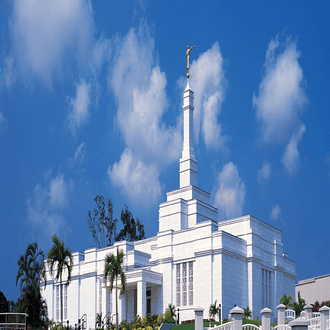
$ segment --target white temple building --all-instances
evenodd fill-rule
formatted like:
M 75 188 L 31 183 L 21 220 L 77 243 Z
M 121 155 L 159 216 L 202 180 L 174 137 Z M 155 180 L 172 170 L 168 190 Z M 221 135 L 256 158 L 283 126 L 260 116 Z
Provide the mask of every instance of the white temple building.
M 132 320 L 134 315 L 162 314 L 170 303 L 180 310 L 180 321 L 194 318 L 194 309 L 198 306 L 204 307 L 204 318 L 208 318 L 209 306 L 216 301 L 222 306 L 222 317 L 226 319 L 230 310 L 236 305 L 242 308 L 249 306 L 255 319 L 265 306 L 272 310 L 272 320 L 276 315 L 276 308 L 282 295 L 295 294 L 295 264 L 283 251 L 283 245 L 281 241 L 281 231 L 249 215 L 218 222 L 218 210 L 210 204 L 210 194 L 197 187 L 197 161 L 195 157 L 193 142 L 193 92 L 190 87 L 188 78 L 184 96 L 184 138 L 182 156 L 180 160 L 180 188 L 167 193 L 167 201 L 159 205 L 159 231 L 156 236 L 135 242 L 117 241 L 113 246 L 101 249 L 93 248 L 73 253 L 74 263 L 71 284 L 67 287 L 63 286 L 64 298 L 64 321 L 68 320 L 73 326 L 83 314 L 87 314 L 87 328 L 95 328 L 96 313 L 115 316 L 115 290 L 109 294 L 109 282 L 105 284 L 103 280 L 105 254 L 116 253 L 117 248 L 125 252 L 124 264 L 126 272 L 126 292 L 119 301 L 119 320 Z M 49 319 L 60 320 L 59 282 L 53 279 L 48 271 L 47 284 L 42 296 L 47 300 Z

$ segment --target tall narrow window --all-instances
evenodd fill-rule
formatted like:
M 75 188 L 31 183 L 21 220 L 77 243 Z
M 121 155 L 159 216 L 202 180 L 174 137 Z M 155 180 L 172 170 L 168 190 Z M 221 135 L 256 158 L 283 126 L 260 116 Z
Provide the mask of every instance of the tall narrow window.
M 99 313 L 102 313 L 102 277 L 100 277 L 99 280 Z
M 189 305 L 193 305 L 193 262 L 189 262 Z
M 151 314 L 151 289 L 147 289 L 146 292 L 147 305 L 146 308 L 147 306 L 146 310 L 147 314 Z
M 56 319 L 59 320 L 59 287 L 57 284 L 56 289 Z
M 263 308 L 266 307 L 271 308 L 271 272 L 267 270 L 263 269 L 262 270 L 262 304 Z
M 64 319 L 67 319 L 67 285 L 64 285 Z
M 187 306 L 187 263 L 183 263 L 182 266 L 182 288 L 183 300 L 182 304 L 183 306 Z
M 112 293 L 116 291 L 114 289 L 111 293 L 110 291 L 109 298 L 109 310 L 111 316 L 112 313 Z
M 180 306 L 181 304 L 180 287 L 181 286 L 180 279 L 180 264 L 177 264 L 176 267 L 176 302 L 177 306 Z

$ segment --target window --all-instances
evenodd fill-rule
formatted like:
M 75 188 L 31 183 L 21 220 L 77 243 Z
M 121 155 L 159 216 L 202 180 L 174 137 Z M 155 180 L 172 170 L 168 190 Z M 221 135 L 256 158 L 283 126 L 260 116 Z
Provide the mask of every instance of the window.
M 146 312 L 147 314 L 151 314 L 151 289 L 147 289 L 146 294 L 147 301 Z
M 176 267 L 176 305 L 178 306 L 182 306 L 193 305 L 193 261 L 175 265 L 177 266 Z M 182 272 L 179 271 L 181 270 Z
M 59 287 L 57 284 L 56 289 L 56 319 L 59 320 Z
M 182 285 L 183 299 L 182 304 L 183 306 L 187 306 L 187 263 L 183 263 L 182 266 Z
M 181 305 L 180 288 L 181 284 L 180 286 L 180 264 L 177 264 L 176 267 L 176 293 L 177 297 L 176 302 L 177 306 L 180 306 Z
M 271 272 L 265 269 L 262 269 L 262 304 L 263 308 L 266 307 L 270 308 L 271 310 Z
M 193 262 L 189 262 L 189 305 L 193 305 Z
M 102 313 L 102 279 L 100 276 L 99 281 L 99 313 Z
M 64 319 L 67 319 L 67 285 L 64 285 Z

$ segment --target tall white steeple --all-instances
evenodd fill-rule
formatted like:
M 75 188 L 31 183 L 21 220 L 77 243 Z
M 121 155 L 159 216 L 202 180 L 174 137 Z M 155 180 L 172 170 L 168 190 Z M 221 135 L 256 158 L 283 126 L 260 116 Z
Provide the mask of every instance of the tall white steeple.
M 183 122 L 184 134 L 182 156 L 180 160 L 180 188 L 186 187 L 192 185 L 197 186 L 197 161 L 195 157 L 193 138 L 193 113 L 194 109 L 193 104 L 193 92 L 189 85 L 189 78 L 187 78 L 187 84 L 186 88 L 184 92 L 183 109 L 184 114 L 183 117 Z
M 194 47 L 188 47 L 186 52 L 187 68 L 187 85 L 184 91 L 183 98 L 183 126 L 184 132 L 182 156 L 180 160 L 180 188 L 176 190 L 167 193 L 167 201 L 159 205 L 159 237 L 161 237 L 163 232 L 170 230 L 175 231 L 192 228 L 205 221 L 212 221 L 212 231 L 217 230 L 217 223 L 218 213 L 217 209 L 210 205 L 210 194 L 197 187 L 197 161 L 195 158 L 195 154 L 193 140 L 194 136 L 193 131 L 193 113 L 194 109 L 193 102 L 193 92 L 189 85 L 189 53 Z

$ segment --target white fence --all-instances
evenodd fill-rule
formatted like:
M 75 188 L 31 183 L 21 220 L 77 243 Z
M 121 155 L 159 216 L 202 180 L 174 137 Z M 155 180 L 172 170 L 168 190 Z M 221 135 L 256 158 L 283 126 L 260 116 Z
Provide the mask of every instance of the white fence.
M 24 313 L 0 313 L 0 330 L 26 330 L 26 314 Z

